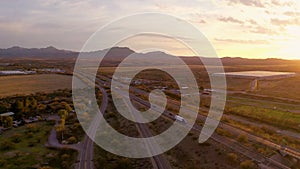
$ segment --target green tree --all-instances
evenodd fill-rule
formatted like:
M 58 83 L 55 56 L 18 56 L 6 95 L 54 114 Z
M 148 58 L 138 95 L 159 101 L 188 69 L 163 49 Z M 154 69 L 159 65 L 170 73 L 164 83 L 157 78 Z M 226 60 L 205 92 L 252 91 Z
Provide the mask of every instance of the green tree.
M 6 110 L 8 110 L 6 106 L 0 103 L 0 113 L 4 113 L 8 111 Z
M 64 109 L 60 109 L 58 113 L 58 115 L 59 115 L 61 119 L 66 119 L 67 115 L 68 117 L 68 112 Z
M 12 111 L 16 113 L 20 113 L 18 112 L 22 113 L 24 108 L 24 104 L 23 101 L 18 100 L 14 102 L 11 106 L 11 111 Z
M 68 103 L 64 102 L 63 101 L 63 106 L 65 110 L 69 113 L 73 110 L 72 108 Z
M 37 111 L 40 113 L 44 113 L 46 110 L 47 106 L 43 104 L 39 104 L 37 108 Z
M 68 143 L 73 144 L 77 142 L 77 141 L 76 137 L 72 136 L 68 138 Z
M 38 106 L 37 101 L 35 98 L 31 97 L 26 97 L 24 101 L 24 112 L 27 116 L 31 116 L 35 114 L 37 110 L 37 104 Z
M 34 98 L 32 98 L 31 103 L 31 107 L 32 109 L 36 109 L 38 105 L 37 100 Z
M 2 118 L 3 122 L 3 126 L 8 128 L 13 126 L 13 118 L 9 116 L 6 116 Z
M 64 138 L 64 129 L 65 131 L 64 125 L 59 124 L 59 126 L 58 124 L 55 128 L 56 132 L 60 133 L 61 135 L 61 140 L 65 139 Z

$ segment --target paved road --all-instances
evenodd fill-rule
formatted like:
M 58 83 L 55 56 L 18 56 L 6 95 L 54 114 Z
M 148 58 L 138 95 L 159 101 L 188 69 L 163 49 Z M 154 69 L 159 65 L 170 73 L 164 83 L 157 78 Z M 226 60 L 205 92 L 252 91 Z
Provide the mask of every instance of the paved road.
M 271 141 L 267 140 L 263 138 L 247 132 L 243 130 L 230 125 L 223 122 L 220 122 L 219 126 L 227 130 L 237 134 L 244 134 L 248 136 L 249 140 L 254 141 L 252 142 L 257 142 L 283 152 L 289 155 L 298 159 L 300 159 L 300 151 L 294 149 L 289 147 L 279 145 Z M 292 132 L 278 129 L 277 131 L 285 135 L 296 138 L 299 138 L 299 134 L 297 133 Z M 205 121 L 207 117 L 203 115 L 199 114 L 198 115 L 198 120 Z M 142 94 L 146 92 L 136 88 L 131 88 L 137 93 L 138 93 Z M 137 97 L 132 95 L 132 97 L 134 97 L 140 101 L 138 102 L 142 102 L 143 100 Z
M 155 169 L 170 169 L 172 168 L 169 162 L 162 153 L 159 155 L 155 156 L 151 158 L 152 160 L 151 159 L 152 164 Z M 136 125 L 138 129 L 139 132 L 143 138 L 150 137 L 152 137 L 152 134 L 150 130 L 146 124 L 142 123 L 136 123 Z M 154 145 L 150 142 L 145 144 L 147 147 L 148 151 L 152 151 L 160 149 L 158 145 Z M 96 80 L 100 82 L 100 84 L 104 84 L 104 81 L 98 79 Z
M 49 117 L 48 116 L 47 120 L 55 120 L 56 122 L 55 126 L 53 128 L 50 133 L 49 137 L 48 138 L 48 142 L 46 144 L 47 147 L 56 148 L 68 148 L 73 149 L 79 151 L 80 149 L 80 145 L 78 144 L 66 145 L 62 144 L 61 145 L 57 139 L 57 133 L 55 129 L 55 127 L 58 123 L 59 119 L 59 116 L 58 115 L 54 115 Z
M 236 152 L 238 152 L 255 161 L 259 163 L 259 164 L 268 162 L 277 167 L 278 168 L 287 169 L 290 168 L 278 162 L 266 157 L 259 153 L 255 152 L 247 147 L 241 144 L 234 140 L 230 139 L 226 137 L 221 136 L 215 133 L 210 137 L 212 138 L 213 140 L 228 147 Z M 143 100 L 137 97 L 133 96 L 131 96 L 134 100 L 146 106 L 149 106 L 149 104 Z M 169 118 L 174 119 L 175 114 L 171 113 L 173 112 L 165 111 L 163 114 L 164 116 Z M 194 125 L 193 128 L 194 130 L 199 132 L 199 134 L 200 134 L 202 127 L 198 125 Z M 236 128 L 230 128 L 234 130 L 232 131 L 238 132 L 235 134 L 247 134 L 249 138 L 249 134 L 243 131 L 241 132 L 243 133 L 239 133 Z M 206 120 L 206 116 L 198 116 L 203 122 Z M 254 139 L 253 137 L 250 137 L 249 140 Z M 223 128 L 224 128 L 224 126 L 220 126 Z M 270 145 L 268 144 L 268 146 L 272 146 Z M 227 128 L 226 128 L 227 130 L 229 129 Z
M 264 161 L 265 159 L 266 158 L 262 155 L 258 153 L 254 152 L 248 148 L 242 145 L 234 140 L 230 139 L 226 137 L 220 136 L 215 133 L 210 137 L 213 139 L 213 140 L 226 146 L 234 150 L 234 151 L 244 155 L 251 159 L 260 163 Z M 147 107 L 150 107 L 150 104 L 144 100 L 140 98 L 133 95 L 129 96 L 134 100 Z M 175 113 L 165 110 L 163 113 L 163 117 L 167 117 L 169 121 L 170 120 L 174 120 Z M 201 134 L 200 133 L 202 127 L 195 125 L 194 124 L 193 129 Z M 127 97 L 124 92 L 120 91 L 118 92 L 125 97 Z M 158 105 L 154 106 L 152 107 L 158 107 L 156 106 Z M 189 125 L 187 124 L 182 124 L 185 125 Z M 186 110 L 184 111 L 188 111 L 190 110 Z
M 220 143 L 225 145 L 234 150 L 260 163 L 267 161 L 267 162 L 271 163 L 278 168 L 289 168 L 279 163 L 278 162 L 268 158 L 256 152 L 249 150 L 249 148 L 245 147 L 244 146 L 232 141 L 232 140 L 225 137 L 222 137 L 216 134 L 214 134 L 211 138 Z M 299 158 L 300 156 L 298 152 L 292 149 L 287 147 L 283 147 L 274 143 L 257 136 L 248 133 L 242 130 L 229 125 L 228 124 L 220 123 L 220 126 L 225 129 L 230 131 L 231 132 L 239 134 L 246 134 L 251 141 L 260 143 L 273 148 L 283 151 L 292 156 Z M 135 100 L 143 104 L 144 103 L 145 104 L 146 102 L 140 98 L 134 97 Z M 139 126 L 140 130 L 143 130 L 144 135 L 148 135 L 147 131 L 144 131 L 144 126 Z M 205 121 L 207 117 L 205 116 L 201 116 L 201 114 L 198 118 L 202 121 Z M 195 130 L 199 130 L 202 128 L 199 126 L 195 126 L 194 128 Z M 169 112 L 163 114 L 166 116 L 171 113 Z M 134 89 L 138 91 L 140 89 Z M 158 167 L 161 165 L 157 165 Z
M 267 162 L 271 163 L 279 168 L 288 168 L 288 167 L 262 155 L 256 152 L 251 151 L 247 148 L 241 145 L 238 145 L 238 143 L 231 141 L 233 140 L 228 140 L 228 138 L 219 136 L 217 134 L 213 134 L 212 139 L 220 143 L 225 145 L 234 150 L 260 163 L 267 161 Z M 292 149 L 287 147 L 283 147 L 260 137 L 250 134 L 242 130 L 229 125 L 228 124 L 220 123 L 220 126 L 225 129 L 237 134 L 246 134 L 251 141 L 260 143 L 267 146 L 283 151 L 284 151 L 288 154 L 295 157 L 296 158 L 300 158 L 300 154 L 296 151 Z M 131 97 L 135 100 L 146 106 L 149 106 L 148 102 L 146 102 L 143 100 L 137 97 L 132 95 Z M 201 121 L 205 121 L 207 117 L 202 115 L 197 116 Z M 168 113 L 165 113 L 162 115 L 167 115 L 172 114 L 173 117 L 174 115 L 172 112 L 164 111 Z M 196 130 L 200 130 L 201 127 L 196 125 Z M 134 87 L 135 92 L 139 93 L 139 89 L 135 88 Z M 224 139 L 226 140 L 228 141 L 224 141 Z
M 94 117 L 94 119 L 90 125 L 90 127 L 88 130 L 89 135 L 90 136 L 86 135 L 82 144 L 78 158 L 79 163 L 77 164 L 76 169 L 93 169 L 94 167 L 93 157 L 94 151 L 93 152 L 94 144 L 93 139 L 95 138 L 96 132 L 99 125 L 98 122 L 99 122 L 102 115 L 100 113 L 96 113 L 98 114 Z M 100 87 L 100 89 L 102 93 L 102 100 L 100 110 L 101 113 L 104 113 L 106 109 L 108 101 L 107 96 L 107 94 L 104 89 Z
M 167 160 L 163 154 L 159 154 L 161 155 L 154 156 L 152 157 L 153 161 L 153 167 L 156 169 L 170 169 L 172 168 L 168 160 Z M 138 127 L 139 130 L 142 136 L 142 137 L 146 138 L 147 137 L 152 137 L 152 134 L 147 125 L 142 123 L 137 123 Z M 149 147 L 150 151 L 159 148 L 157 145 L 152 145 L 151 143 L 147 143 L 147 144 Z
M 240 122 L 244 124 L 252 125 L 258 127 L 265 127 L 278 133 L 279 134 L 286 136 L 291 137 L 295 139 L 300 139 L 300 133 L 294 132 L 289 130 L 285 130 L 274 126 L 272 125 L 267 124 L 255 121 L 251 121 L 248 119 L 244 117 L 238 116 L 231 114 L 223 114 L 223 117 L 226 117 L 233 120 Z M 180 106 L 180 102 L 173 100 L 169 102 L 170 103 L 177 106 Z M 210 109 L 208 108 L 200 107 L 199 109 L 206 112 Z M 248 103 L 243 105 L 258 107 L 262 107 L 263 106 L 252 105 Z M 201 97 L 211 97 L 207 95 L 203 96 Z M 234 102 L 236 101 L 231 101 L 227 100 L 227 102 Z M 243 103 L 236 102 L 236 103 L 241 104 Z M 217 97 L 216 99 L 218 99 Z

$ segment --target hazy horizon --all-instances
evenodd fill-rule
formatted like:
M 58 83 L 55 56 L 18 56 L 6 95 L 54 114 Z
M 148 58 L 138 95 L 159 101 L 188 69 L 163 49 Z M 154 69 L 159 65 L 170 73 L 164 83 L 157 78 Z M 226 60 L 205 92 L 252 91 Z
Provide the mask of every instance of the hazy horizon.
M 258 58 L 260 57 L 254 58 L 249 58 L 241 56 L 217 56 L 220 58 L 233 58 L 250 59 L 275 59 L 288 60 L 292 61 L 293 60 L 297 61 L 300 60 L 300 59 L 296 58 L 294 59 L 292 58 L 288 59 L 272 57 L 266 57 Z M 154 50 L 153 51 L 141 52 L 136 51 L 127 46 L 115 46 L 117 47 L 124 48 L 128 48 L 132 50 L 137 53 L 141 53 L 145 54 L 151 52 L 163 52 L 170 55 L 181 57 L 198 57 L 200 56 L 192 55 L 178 55 L 172 54 L 166 51 Z M 1 48 L 0 46 L 0 49 L 7 49 L 17 47 L 27 49 L 43 49 L 47 48 L 52 47 L 58 50 L 62 50 L 74 52 L 78 52 L 79 53 L 81 51 L 76 51 L 68 49 L 57 48 L 56 46 L 49 45 L 44 47 L 39 48 L 35 47 L 29 47 L 17 46 L 13 46 L 6 48 Z M 97 49 L 99 50 L 83 51 L 86 52 L 92 52 L 106 50 L 104 49 Z M 203 56 L 205 55 L 199 57 L 205 57 L 210 58 L 212 57 Z
M 191 23 L 203 33 L 213 45 L 219 57 L 267 58 L 295 59 L 299 59 L 297 44 L 300 44 L 300 35 L 298 30 L 300 26 L 299 13 L 300 1 L 260 0 L 195 0 L 187 2 L 175 1 L 154 2 L 150 1 L 133 1 L 129 2 L 101 1 L 92 0 L 86 1 L 60 1 L 52 0 L 38 1 L 34 0 L 26 1 L 9 1 L 5 0 L 0 2 L 0 28 L 1 26 L 0 38 L 3 39 L 0 43 L 1 48 L 8 48 L 12 46 L 22 46 L 28 48 L 39 48 L 50 45 L 59 48 L 68 50 L 79 51 L 92 34 L 104 25 L 122 17 L 134 14 L 146 12 L 155 12 L 167 14 L 178 17 Z M 177 47 L 170 42 L 166 42 L 159 39 L 153 40 L 152 38 L 152 43 L 161 43 L 161 47 L 166 47 L 170 54 L 187 56 L 191 54 L 189 52 Z M 126 26 L 124 27 L 113 31 L 126 31 Z

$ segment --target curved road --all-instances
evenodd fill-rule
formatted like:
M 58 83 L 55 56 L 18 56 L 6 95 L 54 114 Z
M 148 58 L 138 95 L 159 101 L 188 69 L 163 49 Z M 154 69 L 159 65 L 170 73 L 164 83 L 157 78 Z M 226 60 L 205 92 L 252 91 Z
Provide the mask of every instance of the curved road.
M 55 129 L 55 127 L 58 123 L 59 119 L 59 116 L 57 115 L 53 116 L 51 116 L 46 119 L 49 120 L 55 120 L 56 124 L 55 125 L 52 129 L 49 136 L 48 137 L 48 142 L 46 143 L 46 147 L 57 148 L 66 148 L 73 149 L 79 151 L 80 147 L 80 145 L 78 144 L 65 145 L 60 143 L 59 142 L 57 139 L 57 133 Z
M 78 159 L 79 163 L 77 164 L 76 169 L 92 169 L 94 168 L 93 157 L 93 144 L 94 146 L 93 138 L 95 137 L 97 129 L 99 124 L 97 123 L 99 122 L 102 115 L 98 113 L 92 122 L 87 132 L 89 133 L 89 134 L 85 136 L 84 140 L 80 149 L 80 154 L 78 155 Z M 152 163 L 154 168 L 157 169 L 170 169 L 172 168 L 169 163 L 164 156 L 163 154 L 152 157 Z M 101 102 L 100 112 L 103 113 L 105 112 L 108 103 L 108 99 L 107 94 L 104 89 L 100 86 L 98 86 L 102 93 L 102 104 Z M 153 135 L 152 134 L 147 126 L 143 124 L 138 124 L 138 129 L 143 137 L 150 137 Z M 150 145 L 149 149 L 150 148 L 155 145 Z
M 79 163 L 77 164 L 76 169 L 94 169 L 93 156 L 94 150 L 93 152 L 94 147 L 94 143 L 93 140 L 96 134 L 97 129 L 99 125 L 98 122 L 99 122 L 102 115 L 100 115 L 100 113 L 97 113 L 96 117 L 94 119 L 90 125 L 90 126 L 87 132 L 90 134 L 86 135 L 83 142 L 79 152 L 78 159 Z M 108 103 L 107 94 L 104 89 L 100 87 L 100 89 L 102 93 L 102 100 L 100 110 L 101 114 L 102 113 L 104 113 L 106 109 Z

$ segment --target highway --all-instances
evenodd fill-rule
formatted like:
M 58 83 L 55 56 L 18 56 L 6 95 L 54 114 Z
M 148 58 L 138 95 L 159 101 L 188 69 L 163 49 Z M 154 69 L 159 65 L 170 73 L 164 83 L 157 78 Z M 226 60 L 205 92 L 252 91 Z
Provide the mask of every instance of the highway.
M 229 124 L 222 122 L 220 122 L 219 126 L 224 129 L 233 133 L 238 134 L 244 134 L 248 136 L 248 139 L 254 142 L 257 142 L 275 149 L 281 151 L 282 151 L 295 158 L 300 159 L 300 152 L 289 147 L 279 145 L 275 143 L 258 136 L 255 135 L 238 128 L 235 127 Z M 199 113 L 197 119 L 203 122 L 205 121 L 207 117 Z M 135 88 L 132 87 L 136 93 L 145 94 L 145 91 Z M 141 103 L 143 100 L 133 95 L 130 96 L 136 99 L 134 100 L 136 100 Z M 186 111 L 192 111 L 187 108 Z M 297 135 L 296 135 L 297 137 L 299 136 Z M 122 85 L 121 83 L 120 85 Z M 172 103 L 174 103 L 173 101 Z
M 287 169 L 285 168 L 290 168 L 261 154 L 249 149 L 249 148 L 242 145 L 233 140 L 226 137 L 220 136 L 214 133 L 211 138 L 217 142 L 226 146 L 234 150 L 235 151 L 240 153 L 257 162 L 258 164 L 266 166 L 265 164 L 270 165 L 270 163 L 273 167 Z M 288 147 L 284 147 L 280 145 L 274 143 L 263 138 L 254 135 L 240 129 L 227 124 L 221 122 L 220 127 L 231 132 L 235 134 L 243 134 L 247 135 L 249 140 L 253 142 L 259 143 L 286 153 L 287 154 L 299 159 L 300 159 L 300 153 L 297 151 Z M 167 160 L 163 159 L 163 155 L 159 156 L 152 157 L 155 163 L 154 168 L 166 168 L 164 166 Z M 139 130 L 144 137 L 148 137 L 152 135 L 150 131 L 143 125 L 139 124 Z M 81 156 L 81 161 L 79 162 L 84 164 L 79 166 L 87 166 L 91 164 L 85 164 L 82 161 L 92 161 L 92 155 L 88 155 L 83 152 Z M 149 106 L 149 103 L 137 97 L 132 95 L 132 98 L 136 101 L 146 106 Z M 174 114 L 171 112 L 165 111 L 162 116 L 170 119 L 174 119 Z M 92 149 L 92 146 L 90 146 L 89 139 L 85 139 L 87 152 L 89 148 Z M 204 122 L 207 117 L 199 114 L 198 119 Z M 196 131 L 200 131 L 202 126 L 195 125 L 193 129 Z M 141 89 L 134 88 L 135 93 L 141 92 Z M 98 78 L 97 81 L 101 84 L 106 83 Z M 120 85 L 124 85 L 121 82 Z M 107 98 L 106 103 L 107 105 Z M 90 130 L 93 131 L 93 129 Z M 104 92 L 106 95 L 105 91 Z M 103 103 L 101 106 L 102 107 Z
M 154 168 L 155 169 L 172 169 L 172 168 L 168 160 L 167 160 L 163 154 L 162 154 L 155 156 L 151 157 L 151 161 Z M 152 134 L 149 128 L 146 124 L 142 123 L 135 123 L 140 134 L 143 138 L 152 137 Z M 158 145 L 154 145 L 150 142 L 145 143 L 149 152 L 160 149 Z M 99 84 L 103 84 L 103 81 L 99 79 L 96 80 L 99 82 L 101 83 Z M 128 106 L 127 104 L 128 108 L 131 108 Z M 99 88 L 101 88 L 100 85 Z M 137 117 L 132 117 L 135 118 Z
M 211 137 L 213 140 L 228 147 L 236 152 L 237 152 L 244 155 L 249 158 L 255 161 L 259 164 L 264 163 L 270 163 L 275 166 L 282 169 L 286 169 L 290 168 L 286 166 L 262 155 L 259 153 L 255 152 L 247 147 L 237 142 L 236 141 L 226 137 L 218 135 L 219 134 L 214 133 Z M 149 107 L 149 104 L 145 101 L 135 96 L 131 96 L 134 100 L 148 107 Z M 162 117 L 166 117 L 170 119 L 174 120 L 174 116 L 176 115 L 169 111 L 165 111 L 163 114 L 164 116 Z M 200 134 L 201 130 L 202 127 L 198 125 L 194 125 L 193 128 L 196 131 Z M 204 121 L 206 118 L 204 115 L 204 119 L 201 119 Z
M 169 162 L 164 156 L 163 154 L 159 154 L 161 155 L 153 156 L 151 161 L 155 169 L 172 169 L 172 168 Z M 152 137 L 152 133 L 151 132 L 146 124 L 138 123 L 137 122 L 138 128 L 138 129 L 143 138 L 149 137 Z M 147 143 L 149 151 L 156 149 L 158 149 L 157 145 L 154 145 L 149 142 L 150 143 Z
M 98 122 L 100 121 L 101 115 L 98 113 L 92 122 L 88 131 L 89 134 L 85 136 L 82 146 L 79 152 L 78 159 L 79 163 L 76 165 L 76 169 L 92 169 L 94 168 L 93 157 L 93 146 L 94 144 L 92 138 L 94 138 L 96 134 L 98 126 Z M 164 156 L 163 154 L 152 157 L 151 160 L 154 169 L 170 169 L 172 168 L 169 163 Z M 102 101 L 100 109 L 101 112 L 104 113 L 106 109 L 108 103 L 108 99 L 106 91 L 99 85 L 98 86 L 102 93 Z M 140 133 L 143 137 L 151 137 L 152 135 L 149 129 L 146 125 L 142 124 L 138 124 L 138 129 Z M 150 143 L 147 145 L 150 145 L 149 149 L 156 147 L 154 146 L 156 145 L 151 145 Z
M 212 139 L 242 154 L 259 163 L 259 164 L 264 163 L 272 164 L 273 165 L 279 168 L 290 168 L 282 164 L 267 157 L 265 157 L 259 153 L 249 150 L 249 148 L 232 141 L 232 140 L 225 137 L 219 136 L 217 134 L 213 134 Z M 300 159 L 300 153 L 297 151 L 290 148 L 279 145 L 260 137 L 254 135 L 232 126 L 221 122 L 220 127 L 225 129 L 236 134 L 244 134 L 248 136 L 248 139 L 254 142 L 259 143 L 278 150 L 283 151 L 288 154 L 296 158 Z M 136 101 L 146 106 L 149 106 L 149 103 L 133 95 L 131 95 L 131 99 L 132 98 Z M 204 122 L 207 117 L 200 114 L 199 113 L 198 119 Z M 174 114 L 172 112 L 164 111 L 166 112 L 162 115 L 169 116 L 169 114 L 173 114 L 171 118 L 174 118 Z M 196 125 L 194 129 L 199 130 L 200 130 L 201 127 Z M 134 88 L 135 92 L 140 92 L 140 89 Z M 120 85 L 124 85 L 122 84 L 120 83 Z
M 90 126 L 87 132 L 88 132 L 88 135 L 85 135 L 84 142 L 83 140 L 82 146 L 79 152 L 78 158 L 77 158 L 79 162 L 77 166 L 76 165 L 76 169 L 93 169 L 94 167 L 93 158 L 94 148 L 94 144 L 93 140 L 95 137 L 97 130 L 98 126 L 99 126 L 98 122 L 99 122 L 102 115 L 99 113 L 98 112 L 96 116 L 94 119 L 90 125 Z M 102 88 L 100 86 L 99 90 L 100 89 L 102 93 L 102 100 L 100 108 L 100 112 L 103 113 L 105 112 L 108 102 L 108 99 L 106 91 Z

